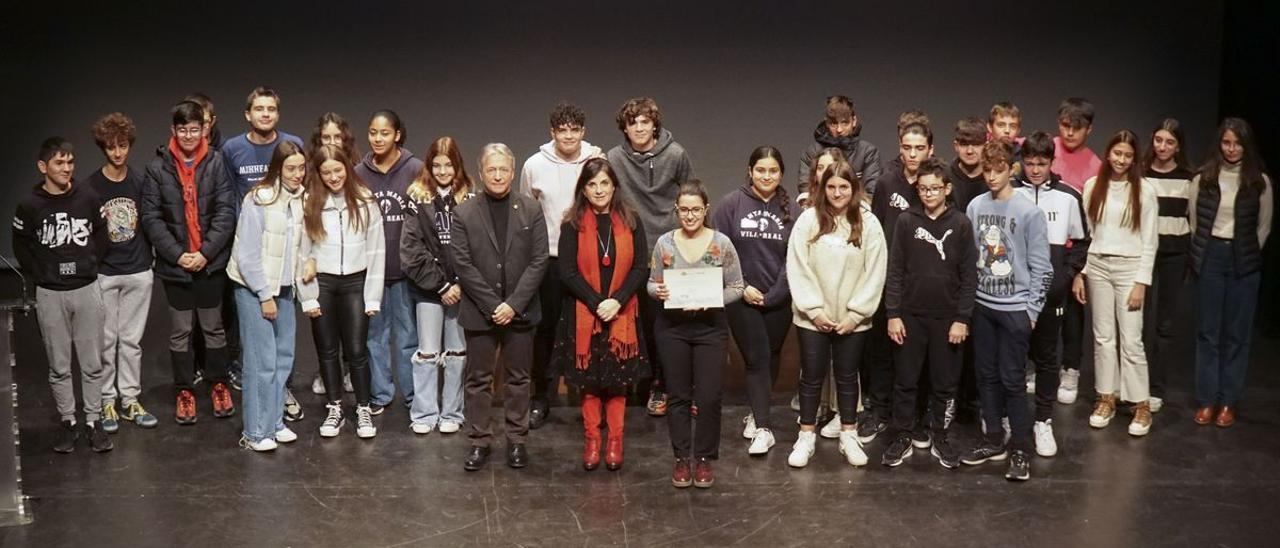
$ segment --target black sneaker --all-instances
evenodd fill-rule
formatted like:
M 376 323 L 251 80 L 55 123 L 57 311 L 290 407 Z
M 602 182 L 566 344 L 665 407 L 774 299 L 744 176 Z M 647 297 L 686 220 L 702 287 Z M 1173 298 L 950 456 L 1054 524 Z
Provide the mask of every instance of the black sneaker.
M 371 416 L 377 416 L 382 414 L 386 410 L 386 405 L 371 404 L 369 405 L 370 411 Z
M 978 465 L 990 461 L 1002 461 L 1006 459 L 1008 455 L 1007 449 L 1003 446 L 994 444 L 984 436 L 976 447 L 967 455 L 961 459 L 962 463 L 968 465 Z
M 864 413 L 858 422 L 857 433 L 856 437 L 859 442 L 865 445 L 873 441 L 879 433 L 883 432 L 887 427 L 886 422 L 877 417 L 872 413 Z
M 938 436 L 933 441 L 930 452 L 944 468 L 951 469 L 955 469 L 959 467 L 960 463 L 959 453 L 944 436 Z
M 1005 475 L 1006 479 L 1012 481 L 1025 481 L 1030 479 L 1030 460 L 1028 455 L 1025 451 L 1019 450 L 1013 450 L 1010 458 Z
M 52 449 L 56 452 L 65 454 L 73 451 L 77 440 L 79 436 L 79 432 L 74 423 L 70 421 L 62 421 Z
M 891 467 L 895 467 L 902 464 L 903 460 L 910 457 L 913 452 L 911 435 L 905 432 L 900 432 L 886 449 L 882 457 L 882 464 Z
M 87 425 L 88 437 L 91 448 L 94 452 L 101 453 L 110 451 L 114 448 L 113 443 L 107 433 L 101 428 L 99 423 L 92 422 Z
M 546 399 L 538 398 L 534 398 L 531 402 L 529 414 L 529 429 L 538 429 L 546 423 L 549 415 L 549 404 Z
M 237 391 L 242 391 L 242 384 L 241 373 L 236 370 L 232 369 L 228 371 L 228 385 L 233 389 Z
M 930 432 L 922 428 L 910 433 L 911 443 L 915 448 L 923 450 L 930 448 L 932 442 Z

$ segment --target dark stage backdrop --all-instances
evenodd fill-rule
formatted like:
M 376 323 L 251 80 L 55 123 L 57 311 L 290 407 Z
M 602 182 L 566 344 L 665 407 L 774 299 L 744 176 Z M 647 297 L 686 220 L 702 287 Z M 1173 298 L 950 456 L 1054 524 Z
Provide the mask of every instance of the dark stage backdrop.
M 318 115 L 330 109 L 345 115 L 361 133 L 369 113 L 380 108 L 395 108 L 408 124 L 408 149 L 420 156 L 431 137 L 455 135 L 470 160 L 485 142 L 505 141 L 523 160 L 547 139 L 547 112 L 556 99 L 571 99 L 587 111 L 589 141 L 607 149 L 621 141 L 612 115 L 624 99 L 645 94 L 658 99 L 666 125 L 690 152 L 695 170 L 717 198 L 744 180 L 747 155 L 756 145 L 771 144 L 784 151 L 792 186 L 801 148 L 809 144 L 826 96 L 838 92 L 855 98 L 866 137 L 888 158 L 895 153 L 894 123 L 900 110 L 926 108 L 937 132 L 937 153 L 950 159 L 952 126 L 959 117 L 985 115 L 994 100 L 1013 100 L 1024 113 L 1024 132 L 1055 129 L 1055 107 L 1066 95 L 1091 97 L 1099 109 L 1091 145 L 1099 148 L 1116 129 L 1131 128 L 1144 135 L 1165 115 L 1181 117 L 1189 131 L 1193 158 L 1202 155 L 1217 117 L 1223 5 L 1204 1 L 1117 2 L 1088 0 L 1067 5 L 1038 2 L 685 2 L 287 3 L 199 2 L 192 10 L 158 2 L 57 3 L 19 9 L 0 23 L 5 137 L 0 156 L 1 253 L 12 257 L 8 219 L 18 198 L 36 182 L 35 156 L 40 140 L 54 134 L 70 137 L 78 148 L 77 173 L 82 177 L 102 162 L 87 129 L 96 117 L 116 109 L 133 117 L 141 130 L 131 164 L 140 169 L 168 135 L 168 108 L 188 91 L 203 91 L 216 101 L 224 137 L 244 132 L 243 97 L 257 84 L 274 86 L 283 96 L 281 129 L 307 137 Z

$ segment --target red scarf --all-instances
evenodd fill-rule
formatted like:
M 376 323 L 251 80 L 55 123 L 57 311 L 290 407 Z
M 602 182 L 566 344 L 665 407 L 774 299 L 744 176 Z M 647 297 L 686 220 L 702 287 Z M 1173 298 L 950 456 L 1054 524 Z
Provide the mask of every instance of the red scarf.
M 602 290 L 598 227 L 595 213 L 587 211 L 579 221 L 577 266 L 589 286 L 598 291 Z M 620 361 L 636 357 L 639 352 L 637 332 L 638 308 L 636 295 L 632 295 L 609 325 L 609 349 Z M 620 214 L 615 211 L 610 214 L 612 235 L 614 240 L 615 268 L 607 295 L 612 295 L 617 292 L 633 265 L 634 253 L 633 233 L 626 225 Z M 593 334 L 602 332 L 603 323 L 594 312 L 581 300 L 577 300 L 575 318 L 575 365 L 580 370 L 586 369 L 590 356 L 590 340 Z
M 184 214 L 188 237 L 188 252 L 197 252 L 201 249 L 202 241 L 198 205 L 198 191 L 195 178 L 197 168 L 207 155 L 209 149 L 207 139 L 201 139 L 191 166 L 187 167 L 175 136 L 170 138 L 168 149 L 173 156 L 176 170 L 182 187 L 182 193 L 184 208 Z

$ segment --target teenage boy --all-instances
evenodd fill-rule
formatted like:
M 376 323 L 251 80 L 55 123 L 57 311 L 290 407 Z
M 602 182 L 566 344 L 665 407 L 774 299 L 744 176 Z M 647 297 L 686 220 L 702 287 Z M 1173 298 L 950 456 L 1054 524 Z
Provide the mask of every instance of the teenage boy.
M 893 244 L 897 219 L 908 209 L 921 207 L 920 197 L 916 189 L 920 166 L 933 155 L 932 133 L 928 126 L 920 123 L 918 115 L 906 120 L 910 112 L 903 115 L 905 123 L 899 133 L 899 155 L 881 176 L 880 189 L 872 198 L 871 210 L 885 229 L 886 244 L 891 249 Z M 892 413 L 894 369 L 890 342 L 886 329 L 873 329 L 865 354 L 865 365 L 860 373 L 863 383 L 863 403 L 866 411 L 859 415 L 857 436 L 861 443 L 870 443 L 878 434 L 886 429 Z M 887 319 L 883 303 L 873 318 L 873 325 L 884 325 Z M 927 433 L 921 430 L 921 444 Z
M 968 117 L 957 121 L 954 132 L 953 145 L 957 157 L 950 166 L 949 176 L 952 200 L 959 211 L 965 211 L 971 200 L 981 194 L 988 191 L 983 177 L 981 161 L 983 145 L 987 142 L 987 126 L 980 118 Z
M 101 202 L 92 189 L 73 182 L 74 151 L 70 142 L 60 137 L 49 137 L 41 145 L 36 166 L 44 177 L 18 204 L 13 218 L 12 245 L 22 269 L 31 274 L 36 284 L 36 311 L 50 369 L 49 378 L 62 426 L 52 447 L 57 453 L 73 452 L 78 435 L 72 365 L 73 351 L 80 366 L 83 406 L 90 445 L 94 452 L 110 451 L 114 446 L 99 424 L 103 377 L 101 358 L 104 305 L 97 281 L 99 262 L 106 250 L 106 225 L 100 212 Z
M 798 173 L 798 194 L 796 199 L 798 203 L 804 203 L 808 197 L 808 187 L 812 176 L 811 172 L 814 160 L 824 148 L 833 147 L 840 149 L 862 183 L 865 192 L 869 195 L 874 193 L 882 171 L 880 155 L 877 147 L 860 137 L 862 129 L 852 99 L 842 95 L 835 95 L 827 98 L 824 118 L 816 127 L 813 134 L 814 141 L 803 152 L 801 158 L 801 167 Z
M 676 228 L 677 224 L 673 211 L 680 184 L 693 178 L 693 169 L 688 155 L 683 147 L 675 141 L 671 132 L 663 127 L 662 115 L 655 101 L 647 96 L 627 100 L 616 113 L 616 121 L 625 141 L 608 151 L 607 158 L 618 177 L 617 186 L 634 209 L 642 224 L 647 238 L 646 251 L 651 251 L 658 237 Z M 656 339 L 650 337 L 645 340 L 648 347 L 653 377 L 647 407 L 650 416 L 666 416 L 668 399 L 663 391 L 661 362 L 657 359 Z M 652 333 L 660 304 L 646 297 L 641 299 L 641 320 L 647 333 Z
M 1020 136 L 1021 122 L 1020 110 L 1015 104 L 1005 101 L 995 103 L 991 108 L 987 124 L 988 139 L 1005 139 L 1015 144 L 1015 150 L 1021 145 L 1023 140 Z
M 947 435 L 955 413 L 955 400 L 961 373 L 961 350 L 969 332 L 968 326 L 973 310 L 977 273 L 974 266 L 977 261 L 971 225 L 967 217 L 948 204 L 952 186 L 947 177 L 948 166 L 940 160 L 930 158 L 919 167 L 916 187 L 922 205 L 920 209 L 909 209 L 898 218 L 890 254 L 886 291 L 887 333 L 893 342 L 894 386 L 892 420 L 895 437 L 882 456 L 882 463 L 893 468 L 912 454 L 911 432 L 915 431 L 919 396 L 917 392 L 927 359 L 931 402 L 928 425 L 931 430 L 931 453 L 944 468 L 953 469 L 959 467 L 959 454 L 950 444 Z
M 196 102 L 182 101 L 171 110 L 171 137 L 167 145 L 159 148 L 155 159 L 148 165 L 142 189 L 142 227 L 156 254 L 154 269 L 166 292 L 170 319 L 170 350 L 176 390 L 175 422 L 182 425 L 195 424 L 197 417 L 193 387 L 195 374 L 191 341 L 197 315 L 205 347 L 205 378 L 212 383 L 211 392 L 214 417 L 225 418 L 234 414 L 235 409 L 228 384 L 226 338 L 221 315 L 221 305 L 226 279 L 224 271 L 228 261 L 235 225 L 235 213 L 233 184 L 219 152 L 210 148 L 205 133 L 203 109 Z
M 560 319 L 561 302 L 564 292 L 557 265 L 560 226 L 566 211 L 572 206 L 577 180 L 585 161 L 601 154 L 601 149 L 583 140 L 586 132 L 585 114 L 578 106 L 562 100 L 554 106 L 550 114 L 550 141 L 542 145 L 537 153 L 527 159 L 521 172 L 520 191 L 540 203 L 546 221 L 549 249 L 549 262 L 539 290 L 542 307 L 542 320 L 535 335 L 532 377 L 534 391 L 530 411 L 530 428 L 538 429 L 548 419 L 550 398 L 557 392 L 559 373 L 548 368 L 555 338 L 556 326 Z
M 106 115 L 93 125 L 91 131 L 95 142 L 106 158 L 105 166 L 91 174 L 86 181 L 102 201 L 102 211 L 109 245 L 99 264 L 99 283 L 105 308 L 102 357 L 103 370 L 102 399 L 102 429 L 110 434 L 118 431 L 120 417 L 141 427 L 150 428 L 157 426 L 157 419 L 139 403 L 142 356 L 141 342 L 150 308 L 154 275 L 151 269 L 153 260 L 152 249 L 141 230 L 140 220 L 142 175 L 128 166 L 128 159 L 136 134 L 136 127 L 131 119 L 118 112 Z
M 1026 404 L 1025 383 L 1025 365 L 1032 331 L 1044 305 L 1047 290 L 1052 281 L 1053 271 L 1050 261 L 1045 215 L 1033 202 L 1015 191 L 1011 184 L 1013 148 L 1007 140 L 992 140 L 983 147 L 983 168 L 989 192 L 974 199 L 967 208 L 967 215 L 973 227 L 977 256 L 978 280 L 975 311 L 972 320 L 975 356 L 985 432 L 978 444 L 961 462 L 972 465 L 1009 459 L 1005 479 L 1020 481 L 1030 479 L 1029 451 L 1032 447 L 1032 425 Z M 1010 423 L 1012 452 L 1004 445 L 1002 419 L 1007 414 Z
M 1088 241 L 1081 196 L 1076 190 L 1063 183 L 1051 170 L 1055 149 L 1052 137 L 1047 132 L 1035 132 L 1023 142 L 1023 173 L 1014 182 L 1016 191 L 1038 205 L 1046 217 L 1053 281 L 1047 292 L 1045 306 L 1032 333 L 1030 345 L 1031 359 L 1035 366 L 1027 381 L 1027 392 L 1035 394 L 1034 438 L 1036 452 L 1044 458 L 1056 455 L 1057 446 L 1052 427 L 1052 413 L 1059 382 L 1059 363 L 1057 359 L 1057 345 L 1064 302 L 1068 300 L 1074 278 L 1083 268 L 1087 257 Z
M 1085 180 L 1097 175 L 1101 164 L 1100 159 L 1085 144 L 1091 132 L 1095 112 L 1094 105 L 1086 99 L 1073 97 L 1064 100 L 1058 108 L 1058 125 L 1059 135 L 1054 139 L 1055 151 L 1051 171 L 1059 176 L 1064 183 L 1082 194 Z M 1066 298 L 1064 305 L 1062 322 L 1063 368 L 1058 396 L 1059 403 L 1073 404 L 1077 398 L 1084 337 L 1084 309 L 1074 298 Z

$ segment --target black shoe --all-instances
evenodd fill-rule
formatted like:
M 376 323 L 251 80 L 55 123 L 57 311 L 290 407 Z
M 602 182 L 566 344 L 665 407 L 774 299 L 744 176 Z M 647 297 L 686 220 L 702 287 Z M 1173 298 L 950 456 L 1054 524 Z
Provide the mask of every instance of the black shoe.
M 892 443 L 887 447 L 882 457 L 882 464 L 891 467 L 895 467 L 901 464 L 903 460 L 910 457 L 913 452 L 913 446 L 911 434 L 904 432 L 899 432 Z
M 512 468 L 524 468 L 528 463 L 528 455 L 524 443 L 513 443 L 508 446 L 507 457 L 507 465 Z
M 1021 450 L 1014 450 L 1011 454 L 1005 475 L 1006 479 L 1012 481 L 1025 481 L 1030 479 L 1030 460 L 1027 453 Z
M 934 437 L 930 452 L 944 468 L 951 469 L 955 469 L 959 467 L 960 463 L 960 458 L 958 452 L 950 443 L 946 438 L 945 434 L 939 434 Z
M 89 443 L 93 451 L 99 453 L 107 452 L 113 449 L 113 443 L 107 433 L 101 428 L 99 423 L 95 422 L 87 425 Z
M 237 391 L 242 391 L 242 384 L 241 373 L 237 370 L 228 370 L 228 385 L 233 389 Z
M 372 416 L 377 416 L 381 415 L 385 411 L 387 406 L 385 405 L 374 404 L 370 404 L 370 412 Z
M 467 471 L 477 471 L 483 468 L 486 464 L 490 454 L 490 448 L 486 447 L 472 446 L 464 462 L 464 469 Z
M 858 423 L 857 432 L 856 436 L 858 441 L 864 445 L 873 441 L 879 433 L 883 432 L 887 427 L 886 422 L 877 417 L 872 413 L 864 413 Z
M 70 421 L 62 421 L 62 422 L 52 449 L 56 452 L 65 454 L 73 451 L 77 440 L 79 436 L 79 432 L 74 423 Z
M 529 429 L 537 429 L 545 424 L 549 416 L 549 403 L 545 400 L 540 398 L 536 398 L 531 401 L 529 416 Z
M 930 448 L 932 441 L 929 431 L 923 428 L 920 428 L 910 433 L 911 442 L 914 447 L 922 450 Z
M 1006 459 L 1008 455 L 1006 448 L 1001 445 L 997 445 L 989 440 L 984 436 L 976 447 L 967 455 L 961 459 L 962 463 L 968 465 L 976 465 L 984 463 L 988 461 L 1002 461 Z

